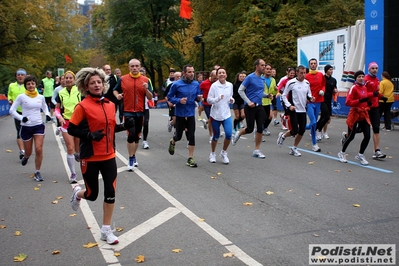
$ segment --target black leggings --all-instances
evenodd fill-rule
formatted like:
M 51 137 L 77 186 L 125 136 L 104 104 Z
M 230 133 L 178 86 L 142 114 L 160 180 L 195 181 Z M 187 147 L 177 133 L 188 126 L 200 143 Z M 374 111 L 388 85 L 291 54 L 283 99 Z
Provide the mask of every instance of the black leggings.
M 320 110 L 321 114 L 319 119 L 317 123 L 316 129 L 319 131 L 322 131 L 323 127 L 326 125 L 330 118 L 330 116 L 331 114 L 329 109 L 327 103 L 323 102 L 321 104 Z
M 81 162 L 81 170 L 85 184 L 86 190 L 84 194 L 84 198 L 90 201 L 94 201 L 97 199 L 99 191 L 99 181 L 98 177 L 99 173 L 101 173 L 104 185 L 104 202 L 106 203 L 113 204 L 115 201 L 116 181 L 117 175 L 117 167 L 115 158 L 104 161 L 87 161 L 83 159 Z
M 369 112 L 369 117 L 373 131 L 374 134 L 379 134 L 380 128 L 380 118 L 379 111 L 378 107 L 374 108 L 370 108 Z
M 257 128 L 257 132 L 260 133 L 263 131 L 262 126 L 264 123 L 266 115 L 263 106 L 256 106 L 252 108 L 247 105 L 244 108 L 244 110 L 246 118 L 246 123 L 247 127 L 245 129 L 245 133 L 247 134 L 252 133 L 254 129 L 255 121 L 256 121 Z
M 265 113 L 265 118 L 263 126 L 263 129 L 269 128 L 268 127 L 271 121 L 269 114 L 270 114 L 271 106 L 272 105 L 265 105 L 267 106 L 263 106 Z
M 139 136 L 141 132 L 142 128 L 143 120 L 143 116 L 134 116 L 133 118 L 134 122 L 134 126 L 128 130 L 128 135 L 127 142 L 130 143 L 138 143 L 140 138 Z
M 297 134 L 301 136 L 303 136 L 306 129 L 307 118 L 307 114 L 306 112 L 302 113 L 297 113 L 296 111 L 292 111 L 288 109 L 288 111 L 290 119 L 291 128 L 290 133 L 292 136 L 296 136 Z
M 186 134 L 187 139 L 188 137 L 189 145 L 191 146 L 195 146 L 195 133 L 196 125 L 195 116 L 190 116 L 192 117 L 176 117 L 176 131 L 174 136 L 173 137 L 174 141 L 178 141 L 181 140 L 184 130 L 187 129 Z
M 348 126 L 348 136 L 342 147 L 342 151 L 345 152 L 349 144 L 355 137 L 356 134 L 360 129 L 363 133 L 363 139 L 361 143 L 359 153 L 363 154 L 367 147 L 370 140 L 370 126 L 365 119 L 361 121 L 357 121 L 353 126 L 352 131 Z
M 143 121 L 143 140 L 146 141 L 147 139 L 148 134 L 149 130 L 149 123 L 150 115 L 150 111 L 149 109 L 145 109 Z

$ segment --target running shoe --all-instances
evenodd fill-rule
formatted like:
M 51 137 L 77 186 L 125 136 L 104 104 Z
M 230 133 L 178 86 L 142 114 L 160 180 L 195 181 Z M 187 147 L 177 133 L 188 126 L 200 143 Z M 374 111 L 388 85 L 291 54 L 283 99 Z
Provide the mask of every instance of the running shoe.
M 44 179 L 40 173 L 39 171 L 38 171 L 34 173 L 34 179 L 38 182 L 44 181 Z
M 227 151 L 223 151 L 223 149 L 220 153 L 220 157 L 221 157 L 224 164 L 229 164 L 229 160 L 227 155 L 228 155 Z
M 143 149 L 149 149 L 150 147 L 147 141 L 143 141 L 142 143 Z
M 134 160 L 133 158 L 135 157 L 129 157 L 129 159 L 127 167 L 127 171 L 132 172 L 134 171 Z
M 317 141 L 321 141 L 322 139 L 322 133 L 320 131 L 316 131 L 316 139 Z
M 220 133 L 220 137 L 224 137 L 225 133 L 226 132 L 222 131 Z
M 275 119 L 274 120 L 274 126 L 276 126 L 280 124 L 280 122 Z
M 77 182 L 77 178 L 75 173 L 72 173 L 70 177 L 70 184 L 78 183 Z
M 376 150 L 372 157 L 374 159 L 382 159 L 386 158 L 386 154 L 382 153 L 380 150 Z
M 277 139 L 277 144 L 280 148 L 282 146 L 285 139 L 284 134 L 283 132 L 280 132 Z
M 340 151 L 338 154 L 339 161 L 343 163 L 347 163 L 346 154 L 345 152 Z
M 234 147 L 240 138 L 239 132 L 237 131 L 232 137 L 232 144 Z
M 54 134 L 58 136 L 60 133 L 60 129 L 61 128 L 57 127 L 55 132 L 56 133 Z
M 80 154 L 78 153 L 74 153 L 74 158 L 76 162 L 80 162 Z
M 214 163 L 216 163 L 216 154 L 213 152 L 211 152 L 209 156 L 209 162 Z
M 345 145 L 343 144 L 345 143 L 347 139 L 346 132 L 342 132 L 341 136 L 341 140 L 340 141 L 341 145 Z
M 73 210 L 76 211 L 77 211 L 80 205 L 80 201 L 82 200 L 77 198 L 77 194 L 82 188 L 81 189 L 80 185 L 76 185 L 73 189 L 73 191 L 72 195 L 70 199 L 70 204 Z
M 296 147 L 291 147 L 290 152 L 290 153 L 288 154 L 293 155 L 297 157 L 300 157 L 301 155 L 301 154 L 297 149 Z
M 267 129 L 269 128 L 266 128 L 265 130 L 264 128 L 263 135 L 268 136 L 272 133 Z
M 133 161 L 133 165 L 134 167 L 138 167 L 139 164 L 138 163 L 135 155 L 134 154 L 132 159 Z
M 363 154 L 357 153 L 359 154 L 355 156 L 355 159 L 359 160 L 362 165 L 367 165 L 369 164 L 367 160 L 365 158 Z
M 265 157 L 265 155 L 259 150 L 255 150 L 254 149 L 253 154 L 252 156 L 257 158 L 264 159 Z
M 329 139 L 329 136 L 326 131 L 323 135 L 324 140 L 325 139 Z
M 107 242 L 107 243 L 111 245 L 119 243 L 118 237 L 115 236 L 114 233 L 117 230 L 113 229 L 113 231 L 111 228 L 107 229 L 101 228 L 101 235 L 100 239 Z
M 207 130 L 208 128 L 207 121 L 204 119 L 201 120 L 201 121 L 203 124 L 204 129 Z
M 316 144 L 312 146 L 312 151 L 318 152 L 322 152 L 321 151 L 320 147 Z
M 170 155 L 174 155 L 175 149 L 175 143 L 174 145 L 172 141 L 173 141 L 171 138 L 170 143 L 168 150 Z
M 24 150 L 20 150 L 19 157 L 20 160 L 22 160 L 23 156 L 24 158 L 25 152 Z
M 24 157 L 21 159 L 21 164 L 24 166 L 27 164 L 29 157 L 22 156 Z
M 190 167 L 194 167 L 193 168 L 197 167 L 197 165 L 192 157 L 191 157 L 189 158 L 188 159 L 186 165 Z

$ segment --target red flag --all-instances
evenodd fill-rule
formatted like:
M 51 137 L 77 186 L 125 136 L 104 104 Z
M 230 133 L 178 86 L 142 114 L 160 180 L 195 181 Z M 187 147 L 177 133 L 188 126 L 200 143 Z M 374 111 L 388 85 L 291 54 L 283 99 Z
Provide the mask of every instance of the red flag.
M 72 58 L 68 55 L 66 53 L 65 58 L 66 64 L 72 64 L 73 63 Z
M 191 19 L 191 15 L 192 11 L 191 4 L 189 0 L 181 0 L 180 15 L 180 17 L 187 19 Z

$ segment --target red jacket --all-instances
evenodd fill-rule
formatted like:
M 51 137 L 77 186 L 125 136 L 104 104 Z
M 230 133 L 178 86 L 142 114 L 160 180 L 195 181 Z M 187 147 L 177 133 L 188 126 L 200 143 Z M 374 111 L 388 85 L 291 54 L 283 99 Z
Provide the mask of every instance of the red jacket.
M 201 103 L 205 106 L 209 106 L 212 104 L 209 104 L 206 100 L 208 96 L 209 91 L 212 84 L 212 82 L 208 79 L 204 81 L 200 84 L 200 89 L 202 92 L 204 101 Z
M 103 129 L 104 137 L 99 141 L 95 141 L 84 138 L 80 138 L 80 158 L 85 159 L 88 161 L 98 161 L 110 159 L 115 157 L 115 128 L 116 124 L 115 111 L 115 105 L 106 98 L 102 100 L 88 95 L 76 106 L 71 118 L 69 122 L 83 129 L 88 129 L 89 132 L 92 132 Z
M 379 95 L 376 97 L 373 95 L 375 91 L 379 91 L 379 81 L 378 77 L 374 76 L 374 77 L 369 74 L 367 74 L 364 79 L 366 88 L 367 88 L 368 93 L 368 97 L 371 98 L 372 103 L 371 108 L 375 108 L 379 107 L 379 98 L 383 97 L 382 96 L 381 94 L 377 94 Z
M 143 83 L 148 83 L 148 78 L 141 75 L 137 78 L 133 78 L 129 73 L 121 77 L 121 88 L 123 93 L 123 97 L 124 111 L 127 112 L 144 112 L 145 108 L 145 102 L 146 90 L 143 85 Z
M 372 98 L 368 97 L 367 97 L 368 91 L 367 93 L 367 88 L 363 85 L 356 83 L 350 88 L 350 89 L 347 96 L 345 104 L 351 107 L 346 122 L 348 126 L 348 127 L 352 129 L 355 122 L 365 120 L 370 124 L 369 115 L 368 116 L 368 111 L 370 108 L 367 103 L 368 102 L 360 102 L 360 99 L 364 98 Z
M 310 73 L 306 74 L 306 80 L 308 80 L 310 84 L 310 86 L 311 92 L 313 97 L 315 97 L 315 101 L 313 101 L 317 103 L 320 102 L 324 102 L 324 96 L 319 95 L 320 90 L 323 90 L 321 91 L 325 92 L 325 86 L 326 82 L 324 76 L 321 72 L 317 72 L 316 74 L 312 74 Z

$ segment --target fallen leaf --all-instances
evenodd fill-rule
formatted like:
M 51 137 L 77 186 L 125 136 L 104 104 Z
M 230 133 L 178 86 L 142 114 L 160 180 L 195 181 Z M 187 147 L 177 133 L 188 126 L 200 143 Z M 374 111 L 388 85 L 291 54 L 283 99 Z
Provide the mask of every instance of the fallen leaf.
M 386 150 L 389 150 L 389 147 L 385 147 Z
M 115 257 L 119 257 L 121 255 L 120 252 L 116 252 L 115 250 L 114 255 Z
M 143 255 L 139 255 L 138 257 L 134 259 L 136 262 L 141 263 L 145 261 L 145 257 Z
M 10 196 L 9 195 L 9 199 L 12 199 L 14 197 Z
M 342 170 L 335 170 L 335 172 L 340 172 Z
M 221 172 L 219 172 L 216 174 L 220 176 L 221 174 Z
M 244 202 L 243 205 L 246 206 L 251 206 L 254 204 L 251 202 Z
M 348 170 L 348 172 L 352 172 L 352 170 Z
M 349 191 L 353 191 L 355 189 L 353 188 L 348 188 Z
M 120 209 L 124 209 L 126 207 L 121 206 L 123 207 L 120 207 Z
M 313 236 L 318 237 L 320 236 L 317 234 L 313 234 Z
M 177 253 L 179 253 L 183 251 L 180 249 L 173 249 L 172 252 Z
M 0 229 L 2 229 L 6 228 L 6 225 L 1 224 L 0 227 Z
M 34 190 L 37 191 L 41 188 L 38 187 L 34 187 Z
M 392 159 L 394 157 L 392 156 L 386 156 L 386 158 Z
M 307 163 L 310 165 L 313 165 L 314 163 L 314 161 L 312 161 Z
M 83 245 L 84 248 L 91 248 L 99 245 L 97 244 L 99 243 L 94 242 L 88 242 L 88 243 Z
M 204 222 L 206 220 L 204 218 L 200 218 L 199 221 L 200 222 Z
M 22 253 L 18 254 L 20 255 L 14 257 L 14 262 L 20 262 L 24 261 L 27 257 L 27 255 Z
M 247 148 L 251 148 L 251 146 L 247 146 Z
M 58 181 L 51 181 L 54 183 L 58 183 Z
M 58 200 L 54 200 L 53 202 L 52 200 L 52 204 L 58 204 Z
M 360 207 L 360 204 L 353 204 L 354 207 Z
M 385 186 L 388 186 L 390 184 L 388 183 L 384 183 Z
M 12 150 L 7 149 L 6 152 L 8 153 L 12 153 Z
M 123 228 L 119 227 L 118 228 L 117 226 L 116 231 L 119 232 L 123 231 Z
M 60 254 L 60 250 L 54 250 L 56 251 L 52 251 L 52 255 Z
M 268 192 L 264 192 L 268 195 L 273 195 L 275 193 L 271 191 L 266 191 Z
M 23 234 L 19 231 L 15 231 L 14 236 L 20 236 Z
M 57 199 L 57 200 L 61 200 L 63 197 L 62 196 L 58 196 Z
M 234 253 L 232 252 L 227 252 L 229 253 L 224 253 L 223 256 L 225 258 L 230 257 L 234 257 Z
M 37 184 L 38 188 L 39 187 L 43 186 L 41 184 Z
M 75 217 L 76 215 L 76 213 L 71 214 L 68 216 L 72 217 Z
M 320 196 L 320 194 L 318 193 L 314 194 L 317 196 Z
M 211 175 L 211 179 L 216 179 L 218 177 L 212 176 Z

